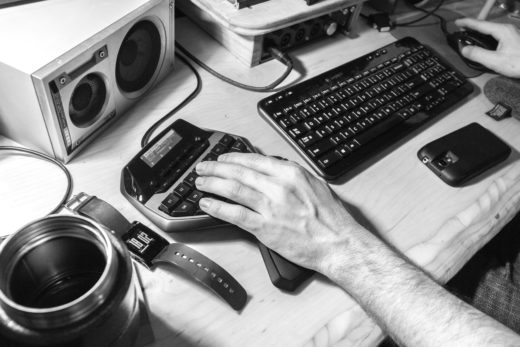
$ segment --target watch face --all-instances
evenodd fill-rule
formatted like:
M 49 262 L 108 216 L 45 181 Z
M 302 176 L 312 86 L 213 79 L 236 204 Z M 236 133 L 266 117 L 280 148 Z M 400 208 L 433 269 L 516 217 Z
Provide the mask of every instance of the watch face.
M 144 265 L 150 268 L 153 260 L 163 249 L 169 245 L 168 241 L 144 225 L 138 222 L 134 222 L 130 230 L 122 236 L 122 239 L 133 256 Z

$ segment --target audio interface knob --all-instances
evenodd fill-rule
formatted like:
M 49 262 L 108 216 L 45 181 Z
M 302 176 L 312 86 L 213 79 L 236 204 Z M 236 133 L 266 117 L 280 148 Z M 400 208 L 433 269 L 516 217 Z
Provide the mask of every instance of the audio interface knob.
M 331 21 L 326 23 L 325 22 L 324 29 L 325 33 L 329 36 L 331 36 L 335 34 L 338 28 L 338 26 L 337 22 L 333 21 Z

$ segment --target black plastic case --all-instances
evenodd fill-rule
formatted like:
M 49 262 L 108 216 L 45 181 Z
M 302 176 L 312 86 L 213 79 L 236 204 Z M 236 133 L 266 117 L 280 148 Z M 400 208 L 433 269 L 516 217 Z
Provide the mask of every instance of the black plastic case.
M 511 148 L 499 138 L 491 132 L 477 123 L 472 123 L 429 143 L 423 147 L 418 152 L 418 157 L 425 165 L 445 182 L 452 186 L 460 186 L 469 180 L 504 160 L 511 154 Z

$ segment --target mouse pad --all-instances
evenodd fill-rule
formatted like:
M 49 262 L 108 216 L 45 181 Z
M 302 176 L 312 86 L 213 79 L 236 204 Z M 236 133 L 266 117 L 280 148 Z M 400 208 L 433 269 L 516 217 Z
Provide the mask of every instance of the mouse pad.
M 513 79 L 501 76 L 497 76 L 487 81 L 484 87 L 484 93 L 489 100 L 494 104 L 498 102 L 503 103 L 512 108 L 511 115 L 517 119 L 520 119 L 520 80 L 516 79 Z

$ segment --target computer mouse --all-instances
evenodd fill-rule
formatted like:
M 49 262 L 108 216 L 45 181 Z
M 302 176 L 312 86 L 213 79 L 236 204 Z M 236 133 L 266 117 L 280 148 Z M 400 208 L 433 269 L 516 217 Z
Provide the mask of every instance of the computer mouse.
M 471 30 L 466 30 L 464 31 L 456 31 L 451 33 L 447 35 L 447 39 L 448 43 L 461 57 L 468 66 L 474 69 L 482 71 L 488 71 L 490 70 L 481 64 L 468 59 L 463 56 L 461 52 L 463 47 L 471 45 L 472 46 L 477 46 L 483 48 L 487 50 L 496 50 L 498 45 L 498 41 L 490 35 L 484 34 L 477 31 Z

